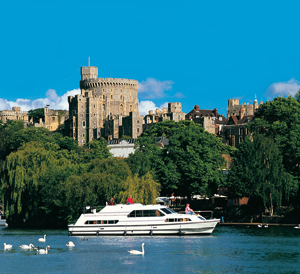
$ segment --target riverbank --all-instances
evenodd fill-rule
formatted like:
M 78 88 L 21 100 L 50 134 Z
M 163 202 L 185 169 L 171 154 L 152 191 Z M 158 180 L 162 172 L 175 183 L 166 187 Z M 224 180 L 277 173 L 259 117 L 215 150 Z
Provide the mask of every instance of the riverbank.
M 225 223 L 219 223 L 218 226 L 229 226 L 246 227 L 259 227 L 261 225 L 263 229 L 266 224 L 269 227 L 291 227 L 293 228 L 299 224 L 290 224 L 272 223 L 242 223 L 226 222 L 227 223 L 223 222 Z M 299 229 L 300 231 L 300 228 Z

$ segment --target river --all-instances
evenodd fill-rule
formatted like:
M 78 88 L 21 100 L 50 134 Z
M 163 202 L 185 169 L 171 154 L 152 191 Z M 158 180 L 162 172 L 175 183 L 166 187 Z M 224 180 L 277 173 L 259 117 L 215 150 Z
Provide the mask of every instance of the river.
M 111 237 L 105 236 L 89 237 L 84 242 L 83 237 L 69 237 L 66 230 L 32 230 L 0 228 L 0 273 L 117 273 L 221 273 L 300 273 L 300 229 L 275 227 L 263 228 L 254 227 L 248 228 L 223 227 L 217 226 L 212 236 L 149 236 L 145 237 L 123 236 Z M 42 247 L 50 246 L 49 254 L 38 256 L 36 251 L 24 251 L 19 248 L 20 244 L 31 244 Z M 145 243 L 145 255 L 130 255 L 127 250 L 131 249 L 142 250 L 142 243 Z M 3 243 L 12 244 L 13 248 L 9 250 L 4 250 Z M 74 241 L 75 247 L 69 249 L 66 245 L 70 241 Z M 37 240 L 46 234 L 46 242 L 42 243 Z

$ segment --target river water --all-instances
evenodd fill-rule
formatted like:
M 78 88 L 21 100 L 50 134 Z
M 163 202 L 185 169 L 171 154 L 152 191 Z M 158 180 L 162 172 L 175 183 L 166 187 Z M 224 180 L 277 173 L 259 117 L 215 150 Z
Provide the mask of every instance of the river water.
M 107 237 L 109 236 L 89 237 L 85 241 L 83 237 L 69 237 L 66 230 L 23 230 L 4 228 L 0 228 L 0 273 L 117 273 L 170 273 L 175 272 L 180 273 L 184 272 L 189 273 L 300 273 L 300 229 L 272 227 L 266 228 L 246 228 L 224 227 L 218 226 L 211 236 L 168 236 L 164 237 L 156 236 L 139 237 L 127 236 Z M 31 244 L 45 248 L 47 244 L 51 247 L 49 253 L 45 255 L 37 255 L 37 251 L 24 251 L 19 248 L 20 244 Z M 130 255 L 127 250 L 133 249 L 141 250 L 142 243 L 145 243 L 145 255 Z M 3 250 L 3 243 L 12 244 L 13 248 L 9 250 Z M 69 249 L 66 245 L 70 241 L 74 241 L 75 247 Z M 42 243 L 37 240 L 46 234 L 46 242 Z

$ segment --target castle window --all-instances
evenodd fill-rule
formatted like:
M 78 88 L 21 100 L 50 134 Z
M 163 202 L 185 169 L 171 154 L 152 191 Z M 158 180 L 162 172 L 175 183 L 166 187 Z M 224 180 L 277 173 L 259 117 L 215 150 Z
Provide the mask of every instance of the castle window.
M 105 95 L 103 95 L 103 99 L 105 99 Z
M 94 109 L 96 107 L 94 104 Z
M 103 111 L 105 111 L 105 104 L 102 105 Z
M 122 99 L 122 95 L 121 94 L 120 99 Z
M 83 134 L 82 137 L 85 137 L 85 134 Z
M 137 132 L 139 133 L 139 128 L 137 128 Z
M 85 127 L 85 121 L 83 121 L 82 124 L 83 127 Z
M 120 108 L 120 112 L 123 112 L 123 105 L 121 103 Z
M 137 120 L 137 123 L 139 123 L 139 120 Z
M 111 99 L 113 99 L 113 95 L 111 95 Z

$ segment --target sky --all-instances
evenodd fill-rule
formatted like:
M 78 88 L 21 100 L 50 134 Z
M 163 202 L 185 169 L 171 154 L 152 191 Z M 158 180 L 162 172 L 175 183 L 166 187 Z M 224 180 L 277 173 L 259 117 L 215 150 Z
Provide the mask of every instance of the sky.
M 264 102 L 282 94 L 284 97 L 295 94 L 300 88 L 300 73 L 299 20 L 300 1 L 207 1 L 195 0 L 177 1 L 159 0 L 143 1 L 89 0 L 13 1 L 0 0 L 1 7 L 0 80 L 0 110 L 10 109 L 14 106 L 21 106 L 22 111 L 43 107 L 49 104 L 51 109 L 68 109 L 67 96 L 79 94 L 80 68 L 88 65 L 89 56 L 91 66 L 98 66 L 98 78 L 108 77 L 134 79 L 139 81 L 138 99 L 140 113 L 144 115 L 150 110 L 164 107 L 169 102 L 182 102 L 182 112 L 188 113 L 197 105 L 202 109 L 216 109 L 225 116 L 229 98 L 252 104 L 256 96 L 258 100 Z

